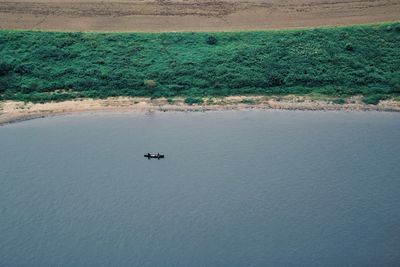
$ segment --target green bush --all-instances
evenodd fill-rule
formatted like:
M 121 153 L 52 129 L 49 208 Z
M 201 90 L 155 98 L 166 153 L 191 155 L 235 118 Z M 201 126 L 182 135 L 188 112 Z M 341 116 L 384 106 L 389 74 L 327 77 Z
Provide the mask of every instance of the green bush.
M 390 91 L 391 93 L 400 94 L 400 84 L 397 84 L 393 85 Z
M 6 75 L 7 74 L 13 69 L 12 65 L 4 62 L 0 62 L 0 76 Z
M 390 84 L 390 93 L 399 94 L 400 94 L 400 74 L 399 72 L 395 72 L 393 76 L 394 76 L 391 80 L 389 84 Z
M 385 99 L 388 97 L 380 94 L 375 94 L 377 95 L 364 96 L 362 100 L 364 103 L 369 104 L 375 105 L 379 104 L 380 101 Z
M 207 39 L 207 44 L 212 45 L 216 45 L 217 43 L 217 38 L 214 36 L 208 36 Z
M 204 102 L 202 98 L 192 97 L 188 97 L 186 98 L 185 98 L 184 102 L 189 105 L 198 104 L 202 104 Z
M 156 87 L 157 84 L 155 80 L 144 80 L 144 85 L 148 88 L 152 89 Z
M 352 44 L 351 43 L 347 43 L 345 46 L 345 49 L 348 51 L 353 51 L 354 49 Z
M 336 98 L 338 99 L 334 99 L 332 102 L 335 104 L 340 104 L 341 105 L 346 103 L 345 99 L 341 98 Z
M 249 104 L 250 105 L 255 104 L 255 101 L 253 99 L 245 98 L 247 99 L 243 99 L 242 98 L 241 103 L 245 104 Z

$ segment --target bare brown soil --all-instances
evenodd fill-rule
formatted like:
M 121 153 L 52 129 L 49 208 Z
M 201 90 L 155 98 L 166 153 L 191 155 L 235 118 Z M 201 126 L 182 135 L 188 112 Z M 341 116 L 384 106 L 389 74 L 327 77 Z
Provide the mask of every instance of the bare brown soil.
M 382 101 L 377 105 L 367 105 L 361 102 L 362 96 L 356 96 L 346 99 L 345 104 L 335 104 L 329 98 L 325 99 L 319 99 L 303 96 L 286 95 L 288 96 L 234 96 L 222 98 L 205 98 L 203 105 L 187 105 L 182 98 L 177 98 L 169 102 L 164 98 L 156 99 L 119 97 L 103 99 L 82 99 L 60 102 L 52 102 L 40 104 L 27 103 L 14 101 L 8 101 L 0 102 L 0 126 L 5 124 L 49 116 L 87 112 L 140 112 L 144 113 L 163 112 L 179 112 L 232 110 L 255 109 L 273 109 L 296 110 L 343 110 L 352 111 L 356 110 L 363 111 L 381 111 L 400 112 L 400 101 L 388 100 Z
M 82 31 L 214 31 L 292 28 L 328 25 L 341 25 L 357 23 L 367 23 L 400 20 L 400 0 L 394 0 L 170 0 L 27 0 L 0 0 L 0 28 L 9 29 L 77 30 Z

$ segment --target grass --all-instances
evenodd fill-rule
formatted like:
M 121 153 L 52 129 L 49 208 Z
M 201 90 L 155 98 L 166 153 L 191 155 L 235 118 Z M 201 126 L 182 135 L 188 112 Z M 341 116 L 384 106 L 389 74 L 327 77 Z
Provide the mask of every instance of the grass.
M 333 97 L 339 99 L 354 95 L 363 95 L 366 102 L 377 102 L 370 99 L 391 97 L 398 98 L 400 91 L 400 23 L 381 24 L 279 31 L 261 31 L 214 33 L 97 33 L 20 31 L 0 30 L 0 100 L 17 100 L 38 102 L 57 101 L 83 97 L 102 98 L 113 96 L 143 96 L 155 98 L 161 97 L 172 98 L 178 96 L 191 100 L 203 97 L 215 97 L 233 95 L 303 95 L 307 94 Z

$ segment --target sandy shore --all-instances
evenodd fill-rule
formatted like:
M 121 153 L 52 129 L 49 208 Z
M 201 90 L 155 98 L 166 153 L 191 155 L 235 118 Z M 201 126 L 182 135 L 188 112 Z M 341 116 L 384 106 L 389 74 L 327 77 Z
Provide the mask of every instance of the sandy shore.
M 331 99 L 325 99 L 323 100 L 310 97 L 288 95 L 283 97 L 259 96 L 236 96 L 221 98 L 205 98 L 203 104 L 199 105 L 187 105 L 182 98 L 171 99 L 168 103 L 167 99 L 159 99 L 119 97 L 103 99 L 81 99 L 61 102 L 39 103 L 28 103 L 13 101 L 6 101 L 0 102 L 0 125 L 49 116 L 65 114 L 88 112 L 104 111 L 125 112 L 157 112 L 180 111 L 184 112 L 199 111 L 235 110 L 252 109 L 274 109 L 297 110 L 342 110 L 381 111 L 400 112 L 400 102 L 392 100 L 381 101 L 378 105 L 367 105 L 362 103 L 360 96 L 348 98 L 344 104 L 334 104 Z

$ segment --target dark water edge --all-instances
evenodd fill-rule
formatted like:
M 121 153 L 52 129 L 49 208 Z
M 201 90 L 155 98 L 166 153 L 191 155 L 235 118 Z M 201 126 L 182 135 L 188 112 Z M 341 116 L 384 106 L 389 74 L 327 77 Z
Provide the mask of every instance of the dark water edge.
M 200 113 L 111 114 L 105 113 L 74 115 L 47 118 L 6 125 L 0 129 L 0 266 L 260 266 L 397 266 L 400 261 L 400 163 L 400 113 L 356 112 L 257 111 L 253 110 Z M 142 155 L 147 151 L 165 153 L 165 160 L 147 160 Z

